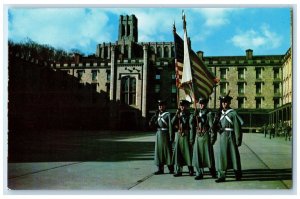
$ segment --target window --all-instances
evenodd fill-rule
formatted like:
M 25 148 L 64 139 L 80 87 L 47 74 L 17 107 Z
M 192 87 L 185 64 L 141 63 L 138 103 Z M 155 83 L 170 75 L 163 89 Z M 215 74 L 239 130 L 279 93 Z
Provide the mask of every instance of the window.
M 161 79 L 161 75 L 160 74 L 156 74 L 155 77 L 156 80 L 160 80 Z
M 83 73 L 85 71 L 81 70 L 79 70 L 77 72 L 78 78 L 81 82 L 82 79 Z
M 153 46 L 151 46 L 150 49 L 150 54 L 149 52 L 150 56 L 150 59 L 153 61 L 155 61 L 155 50 Z
M 121 102 L 127 104 L 131 105 L 135 105 L 136 103 L 136 78 L 128 76 L 121 78 Z
M 280 94 L 280 87 L 279 83 L 274 83 L 274 94 Z
M 155 89 L 154 87 L 155 93 L 159 93 L 160 91 L 160 84 L 155 84 Z
M 220 84 L 220 94 L 226 94 L 226 83 L 222 82 Z
M 106 91 L 109 97 L 110 93 L 110 83 L 106 83 Z
M 171 97 L 171 107 L 177 107 L 177 95 L 176 94 L 172 94 Z
M 161 47 L 157 47 L 157 56 L 161 58 L 162 56 L 162 51 Z
M 128 58 L 128 54 L 129 50 L 127 49 L 129 49 L 128 45 L 125 45 L 124 52 L 124 58 Z
M 171 77 L 172 80 L 175 80 L 176 78 L 175 72 L 172 72 Z
M 164 48 L 164 57 L 169 57 L 169 49 L 166 45 Z
M 279 68 L 274 68 L 274 79 L 279 78 Z
M 220 75 L 221 79 L 226 79 L 226 69 L 225 68 L 221 68 L 220 71 Z
M 97 79 L 97 70 L 92 70 L 92 81 L 96 81 Z
M 244 98 L 238 98 L 238 108 L 244 108 Z
M 104 48 L 104 58 L 109 58 L 108 55 L 108 50 L 109 50 L 107 46 L 105 47 Z
M 280 99 L 276 98 L 274 100 L 274 108 L 279 108 L 280 102 L 279 104 L 279 100 Z
M 175 84 L 172 84 L 171 93 L 177 93 L 177 88 Z
M 172 46 L 171 51 L 171 57 L 174 57 L 175 55 L 175 48 L 176 47 Z
M 126 26 L 128 28 L 125 29 L 126 33 L 126 34 L 124 35 L 129 36 L 130 32 L 130 27 L 128 23 Z
M 125 34 L 125 24 L 122 24 L 122 30 L 121 35 L 124 36 Z
M 262 104 L 262 99 L 260 98 L 256 98 L 256 109 L 259 109 L 263 107 L 261 106 Z
M 109 71 L 107 71 L 107 81 L 110 81 L 111 77 L 111 72 Z
M 244 75 L 244 70 L 245 72 L 244 68 L 239 68 L 238 71 L 238 79 L 244 79 L 245 78 Z
M 256 79 L 261 79 L 262 77 L 262 68 L 256 68 Z
M 256 85 L 256 94 L 261 94 L 262 92 L 262 83 L 261 82 L 257 82 Z
M 238 93 L 240 94 L 244 94 L 245 93 L 244 86 L 244 82 L 240 82 L 242 83 L 238 83 Z

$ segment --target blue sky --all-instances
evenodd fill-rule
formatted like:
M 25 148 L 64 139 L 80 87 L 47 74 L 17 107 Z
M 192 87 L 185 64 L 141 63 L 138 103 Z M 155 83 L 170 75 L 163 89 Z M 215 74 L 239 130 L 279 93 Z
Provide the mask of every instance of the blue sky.
M 108 8 L 100 7 L 79 7 L 75 8 L 59 7 L 37 7 L 31 8 L 27 5 L 26 7 L 8 7 L 8 38 L 16 42 L 23 41 L 26 37 L 41 44 L 48 44 L 54 47 L 67 50 L 74 49 L 78 49 L 87 55 L 95 53 L 96 45 L 103 42 L 116 42 L 118 35 L 118 21 L 120 15 L 129 15 L 134 14 L 138 18 L 139 42 L 173 41 L 172 28 L 174 21 L 179 35 L 183 36 L 181 13 L 183 8 L 186 15 L 188 36 L 191 38 L 193 51 L 202 50 L 205 56 L 224 56 L 245 55 L 245 49 L 254 49 L 254 55 L 271 55 L 284 54 L 290 46 L 290 9 L 288 6 L 278 7 L 263 7 L 259 8 L 251 7 L 217 7 L 213 8 L 197 7 L 150 7 L 139 8 L 121 7 Z

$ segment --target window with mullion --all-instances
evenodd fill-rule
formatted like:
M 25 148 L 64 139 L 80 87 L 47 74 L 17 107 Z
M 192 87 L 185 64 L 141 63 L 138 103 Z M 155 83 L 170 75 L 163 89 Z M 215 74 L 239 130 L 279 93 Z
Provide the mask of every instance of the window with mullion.
M 244 85 L 243 81 L 242 83 L 239 83 L 238 86 L 238 93 L 240 94 L 244 94 L 245 92 Z
M 136 78 L 127 76 L 128 77 L 123 77 L 121 81 L 121 99 L 122 103 L 128 104 L 131 105 L 135 105 L 136 103 Z

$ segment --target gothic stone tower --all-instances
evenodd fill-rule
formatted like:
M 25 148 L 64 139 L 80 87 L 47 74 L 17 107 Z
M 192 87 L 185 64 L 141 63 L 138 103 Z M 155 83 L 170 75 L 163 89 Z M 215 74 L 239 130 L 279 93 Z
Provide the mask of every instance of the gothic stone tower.
M 128 16 L 128 15 L 125 16 L 121 15 L 119 21 L 119 27 L 118 42 L 125 40 L 125 42 L 138 42 L 138 21 L 135 15 Z

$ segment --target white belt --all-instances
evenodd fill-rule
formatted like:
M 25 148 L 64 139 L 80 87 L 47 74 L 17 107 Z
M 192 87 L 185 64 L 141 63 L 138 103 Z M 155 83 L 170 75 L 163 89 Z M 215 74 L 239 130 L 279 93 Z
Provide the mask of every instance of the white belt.
M 168 130 L 168 128 L 157 128 L 157 130 Z
M 225 131 L 234 131 L 233 128 L 224 128 Z

